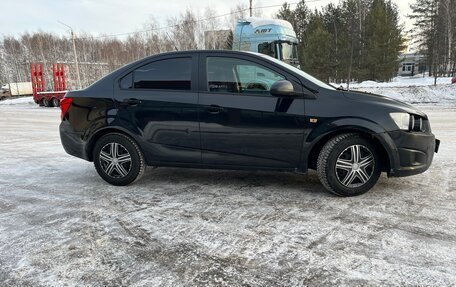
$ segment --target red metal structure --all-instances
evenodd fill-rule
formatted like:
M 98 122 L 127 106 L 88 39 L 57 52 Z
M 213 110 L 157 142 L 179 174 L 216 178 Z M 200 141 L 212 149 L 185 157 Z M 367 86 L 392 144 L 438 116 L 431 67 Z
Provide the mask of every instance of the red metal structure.
M 452 80 L 452 84 L 456 84 L 456 78 L 455 76 Z
M 44 74 L 43 63 L 31 63 L 30 66 L 31 77 L 33 92 L 33 98 L 35 102 L 41 106 L 51 107 L 52 106 L 58 107 L 60 105 L 60 101 L 64 96 L 67 90 L 66 78 L 64 65 L 60 63 L 53 64 L 53 91 L 45 91 L 46 89 Z

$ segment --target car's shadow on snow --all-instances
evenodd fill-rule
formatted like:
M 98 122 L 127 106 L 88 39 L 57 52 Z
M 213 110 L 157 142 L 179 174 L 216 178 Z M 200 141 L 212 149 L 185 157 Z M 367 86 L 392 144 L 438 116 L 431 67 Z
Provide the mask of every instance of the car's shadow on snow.
M 158 168 L 147 168 L 141 179 L 127 186 L 122 187 L 112 186 L 104 181 L 97 175 L 95 171 L 86 170 L 84 174 L 84 179 L 79 179 L 85 182 L 85 186 L 91 186 L 95 189 L 121 193 L 126 191 L 134 193 L 136 191 L 140 192 L 145 191 L 152 192 L 156 189 L 171 195 L 177 191 L 197 192 L 201 190 L 208 191 L 214 190 L 231 193 L 238 192 L 243 194 L 252 192 L 256 193 L 269 192 L 278 193 L 295 197 L 298 196 L 305 196 L 331 198 L 344 198 L 334 195 L 326 190 L 320 182 L 317 173 L 311 169 L 307 174 L 301 174 L 289 172 L 259 171 L 244 171 L 201 169 L 173 168 L 162 167 Z M 390 196 L 393 193 L 407 192 L 407 185 L 396 179 L 389 179 L 383 174 L 374 188 L 365 194 L 357 197 L 357 198 Z
M 191 185 L 196 184 L 214 188 L 244 189 L 249 188 L 288 189 L 301 190 L 306 189 L 327 193 L 320 183 L 317 174 L 311 171 L 309 174 L 300 174 L 284 172 L 254 171 L 242 171 L 222 170 L 200 169 L 168 168 L 158 168 L 156 169 L 148 169 L 142 178 L 135 184 L 140 186 L 149 185 L 166 184 Z

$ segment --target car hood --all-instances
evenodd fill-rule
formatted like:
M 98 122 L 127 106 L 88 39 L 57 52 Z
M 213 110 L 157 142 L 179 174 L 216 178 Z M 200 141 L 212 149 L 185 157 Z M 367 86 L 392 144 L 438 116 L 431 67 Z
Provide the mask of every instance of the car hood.
M 343 95 L 349 99 L 357 101 L 385 106 L 391 108 L 393 113 L 399 110 L 409 113 L 419 115 L 426 118 L 426 114 L 412 106 L 403 102 L 384 96 L 379 95 L 370 93 L 346 91 Z

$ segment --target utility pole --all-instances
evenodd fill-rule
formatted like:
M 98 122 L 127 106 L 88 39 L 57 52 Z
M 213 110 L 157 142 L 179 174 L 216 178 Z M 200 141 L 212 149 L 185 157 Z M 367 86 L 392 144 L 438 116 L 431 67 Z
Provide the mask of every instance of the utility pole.
M 253 15 L 252 10 L 252 1 L 254 0 L 249 0 L 250 6 L 249 4 L 250 17 L 254 16 Z
M 57 21 L 61 24 L 69 28 L 70 30 L 72 41 L 74 56 L 75 65 L 77 77 L 78 89 L 82 88 L 80 74 L 78 60 L 77 52 L 76 48 L 75 39 L 75 35 L 72 28 L 68 25 L 59 21 Z

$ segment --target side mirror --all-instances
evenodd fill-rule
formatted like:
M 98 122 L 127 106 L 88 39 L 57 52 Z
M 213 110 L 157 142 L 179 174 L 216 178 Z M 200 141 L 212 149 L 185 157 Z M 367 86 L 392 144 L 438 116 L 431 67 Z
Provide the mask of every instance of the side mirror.
M 280 97 L 295 96 L 296 94 L 294 90 L 293 84 L 289 81 L 285 80 L 279 80 L 272 84 L 270 91 L 271 95 Z

